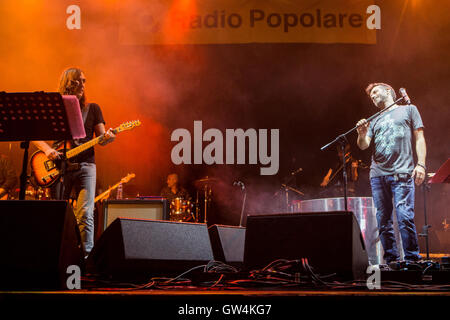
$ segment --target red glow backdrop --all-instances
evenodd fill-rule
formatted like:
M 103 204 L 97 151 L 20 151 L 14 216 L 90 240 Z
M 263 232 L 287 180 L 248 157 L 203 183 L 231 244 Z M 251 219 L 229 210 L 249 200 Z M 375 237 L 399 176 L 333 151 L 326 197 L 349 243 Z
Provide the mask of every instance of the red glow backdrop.
M 0 29 L 1 43 L 1 69 L 0 88 L 7 92 L 30 91 L 56 91 L 60 74 L 66 67 L 75 66 L 81 68 L 87 77 L 86 91 L 87 101 L 98 103 L 101 107 L 108 127 L 115 127 L 126 121 L 140 119 L 142 126 L 120 134 L 114 144 L 104 148 L 96 147 L 99 183 L 104 188 L 115 183 L 129 172 L 136 172 L 136 179 L 132 183 L 139 185 L 142 193 L 157 192 L 163 176 L 156 176 L 150 172 L 156 172 L 165 175 L 169 165 L 167 157 L 170 152 L 167 129 L 156 118 L 167 103 L 171 103 L 171 89 L 166 83 L 165 76 L 158 65 L 153 65 L 152 56 L 139 49 L 122 48 L 117 46 L 117 1 L 85 1 L 80 4 L 82 8 L 82 24 L 80 30 L 69 30 L 66 26 L 66 20 L 69 16 L 65 10 L 73 1 L 2 1 L 0 7 L 2 20 Z

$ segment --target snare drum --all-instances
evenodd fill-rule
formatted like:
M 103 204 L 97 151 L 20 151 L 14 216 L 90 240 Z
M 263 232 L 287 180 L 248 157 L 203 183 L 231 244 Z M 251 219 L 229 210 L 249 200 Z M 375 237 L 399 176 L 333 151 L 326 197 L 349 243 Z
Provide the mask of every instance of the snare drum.
M 28 200 L 50 200 L 51 198 L 51 193 L 50 188 L 34 187 L 30 185 L 26 188 L 25 195 L 25 199 Z
M 36 190 L 37 199 L 40 200 L 49 200 L 51 199 L 51 195 L 50 188 L 43 188 L 41 187 Z
M 173 199 L 170 205 L 170 220 L 172 221 L 176 221 L 180 222 L 187 221 L 191 220 L 193 218 L 192 209 L 193 205 L 189 201 L 179 197 Z

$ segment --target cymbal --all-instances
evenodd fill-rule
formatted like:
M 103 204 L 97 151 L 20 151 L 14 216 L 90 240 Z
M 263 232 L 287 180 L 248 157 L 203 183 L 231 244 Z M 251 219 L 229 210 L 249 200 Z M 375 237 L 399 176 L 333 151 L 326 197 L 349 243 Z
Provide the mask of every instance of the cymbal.
M 220 180 L 216 178 L 211 178 L 207 176 L 204 178 L 193 181 L 195 186 L 208 184 L 215 183 L 221 182 L 220 181 Z

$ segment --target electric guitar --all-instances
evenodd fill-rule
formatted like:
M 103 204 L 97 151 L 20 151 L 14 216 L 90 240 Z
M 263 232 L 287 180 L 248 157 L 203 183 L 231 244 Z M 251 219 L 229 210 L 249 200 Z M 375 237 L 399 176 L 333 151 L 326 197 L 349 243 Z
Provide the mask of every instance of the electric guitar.
M 128 174 L 127 176 L 123 178 L 117 183 L 111 187 L 107 190 L 96 197 L 95 198 L 94 203 L 96 203 L 98 201 L 108 197 L 111 191 L 115 189 L 121 184 L 123 184 L 129 182 L 133 177 L 134 179 L 135 175 L 133 172 L 132 174 Z
M 34 153 L 31 157 L 30 162 L 31 171 L 36 183 L 40 186 L 48 188 L 60 179 L 61 174 L 60 169 L 62 160 L 51 160 L 46 156 L 44 152 L 39 150 Z M 69 160 L 82 152 L 94 146 L 102 141 L 103 135 L 101 135 L 71 149 L 68 142 L 67 145 L 66 159 Z M 122 123 L 120 126 L 112 130 L 115 135 L 123 131 L 130 130 L 142 124 L 139 120 Z M 63 144 L 55 150 L 63 150 Z

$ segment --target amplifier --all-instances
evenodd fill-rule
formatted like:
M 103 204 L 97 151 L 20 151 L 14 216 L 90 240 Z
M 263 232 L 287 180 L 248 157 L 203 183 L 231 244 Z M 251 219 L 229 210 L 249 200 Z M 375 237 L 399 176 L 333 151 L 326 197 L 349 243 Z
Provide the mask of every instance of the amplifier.
M 103 202 L 103 212 L 102 210 L 103 217 L 98 221 L 102 224 L 101 231 L 104 231 L 115 219 L 119 217 L 123 218 L 140 219 L 163 220 L 169 220 L 168 211 L 168 204 L 166 198 L 155 198 L 153 199 L 140 200 L 138 199 L 116 200 L 107 200 Z

